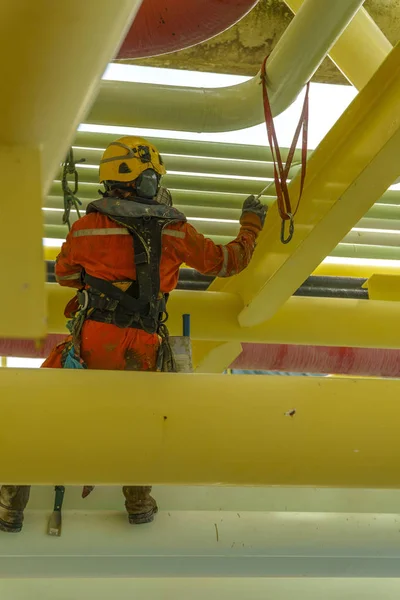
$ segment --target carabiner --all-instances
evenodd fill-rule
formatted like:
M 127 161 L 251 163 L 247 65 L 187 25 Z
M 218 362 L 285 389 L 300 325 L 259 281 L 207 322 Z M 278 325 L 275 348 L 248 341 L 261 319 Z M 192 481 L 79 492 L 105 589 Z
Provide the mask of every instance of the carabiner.
M 289 237 L 285 238 L 285 219 L 282 219 L 281 232 L 281 234 L 280 239 L 282 244 L 287 244 L 292 240 L 294 232 L 294 217 L 292 213 L 287 213 L 287 214 L 289 218 L 289 231 L 288 236 Z
M 80 299 L 78 296 L 79 308 L 80 311 L 84 311 L 88 308 L 89 302 L 89 295 L 87 289 L 84 289 L 79 292 L 81 295 Z M 81 299 L 83 299 L 83 302 L 81 302 Z

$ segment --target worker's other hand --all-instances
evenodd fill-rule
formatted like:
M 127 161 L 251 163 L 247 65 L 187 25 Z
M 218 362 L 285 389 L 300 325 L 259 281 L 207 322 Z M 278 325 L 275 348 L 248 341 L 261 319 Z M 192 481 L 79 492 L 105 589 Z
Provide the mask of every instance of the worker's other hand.
M 241 225 L 246 225 L 246 224 L 254 226 L 260 223 L 260 229 L 262 229 L 264 225 L 268 208 L 268 207 L 264 205 L 254 195 L 250 195 L 244 202 L 242 210 L 242 214 L 240 220 Z

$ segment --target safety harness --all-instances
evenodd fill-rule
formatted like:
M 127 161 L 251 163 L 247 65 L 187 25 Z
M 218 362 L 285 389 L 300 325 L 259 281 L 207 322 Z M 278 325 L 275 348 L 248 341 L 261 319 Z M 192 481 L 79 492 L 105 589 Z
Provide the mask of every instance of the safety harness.
M 135 281 L 111 282 L 84 273 L 82 279 L 85 288 L 78 292 L 79 311 L 73 320 L 71 330 L 75 357 L 80 357 L 80 334 L 83 323 L 86 319 L 113 324 L 122 328 L 132 327 L 143 330 L 150 334 L 158 333 L 164 338 L 169 335 L 164 325 L 168 317 L 166 306 L 168 295 L 160 292 L 160 266 L 163 228 L 173 223 L 186 222 L 186 217 L 175 208 L 160 204 L 156 201 L 137 198 L 133 199 L 120 199 L 108 196 L 88 204 L 87 214 L 97 212 L 107 216 L 116 223 L 126 228 L 132 236 L 136 271 Z

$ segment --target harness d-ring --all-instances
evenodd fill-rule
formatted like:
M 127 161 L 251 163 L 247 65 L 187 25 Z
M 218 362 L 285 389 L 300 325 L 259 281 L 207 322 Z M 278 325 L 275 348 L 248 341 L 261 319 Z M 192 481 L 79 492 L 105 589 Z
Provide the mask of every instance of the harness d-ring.
M 79 305 L 79 309 L 83 311 L 87 309 L 89 302 L 89 295 L 87 290 L 85 289 L 81 291 L 81 293 L 84 297 L 84 301 L 83 305 L 81 302 Z
M 287 244 L 292 240 L 294 232 L 294 217 L 292 213 L 286 213 L 289 218 L 289 230 L 288 235 L 289 236 L 285 237 L 285 224 L 286 220 L 282 219 L 281 231 L 281 235 L 280 237 L 282 244 Z

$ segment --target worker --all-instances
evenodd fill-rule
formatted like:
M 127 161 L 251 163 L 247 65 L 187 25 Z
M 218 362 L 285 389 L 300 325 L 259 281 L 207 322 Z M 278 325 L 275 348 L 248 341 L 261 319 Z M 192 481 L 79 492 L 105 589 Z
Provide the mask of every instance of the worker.
M 58 284 L 78 289 L 77 296 L 67 305 L 66 316 L 72 317 L 72 334 L 54 349 L 42 366 L 49 368 L 72 366 L 100 369 L 146 371 L 169 370 L 167 337 L 165 333 L 166 302 L 168 295 L 177 285 L 180 266 L 184 263 L 203 274 L 221 277 L 236 275 L 248 265 L 255 248 L 257 237 L 263 227 L 267 210 L 254 195 L 245 200 L 240 220 L 240 230 L 236 239 L 226 245 L 218 245 L 201 235 L 172 204 L 171 193 L 160 186 L 161 178 L 166 172 L 162 158 L 154 145 L 139 137 L 123 137 L 109 144 L 104 153 L 100 165 L 100 181 L 106 188 L 102 198 L 89 204 L 85 216 L 74 223 L 56 261 L 55 271 Z M 0 528 L 6 531 L 21 531 L 24 509 L 29 499 L 29 486 L 3 486 L 0 492 Z M 151 486 L 128 486 L 123 488 L 130 524 L 151 523 L 157 510 L 156 501 L 151 497 Z

